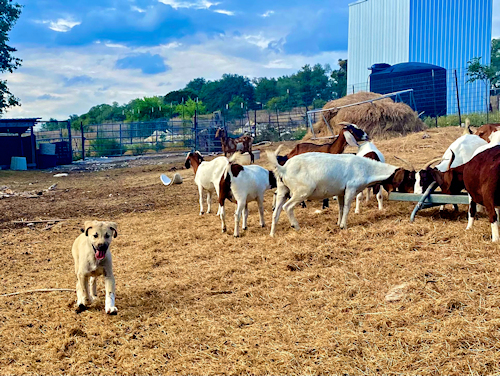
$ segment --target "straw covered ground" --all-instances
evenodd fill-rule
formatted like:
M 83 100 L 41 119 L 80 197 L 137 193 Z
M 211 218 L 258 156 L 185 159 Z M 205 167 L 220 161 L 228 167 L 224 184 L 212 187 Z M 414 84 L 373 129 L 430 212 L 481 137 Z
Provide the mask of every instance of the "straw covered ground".
M 0 374 L 319 374 L 402 374 L 425 375 L 492 374 L 500 372 L 500 296 L 499 247 L 490 242 L 490 225 L 484 216 L 466 233 L 466 209 L 463 205 L 458 213 L 433 209 L 420 212 L 414 224 L 408 222 L 413 204 L 387 201 L 384 211 L 378 211 L 374 197 L 358 216 L 351 211 L 347 230 L 338 230 L 336 205 L 317 215 L 320 202 L 309 202 L 307 209 L 295 209 L 301 231 L 292 230 L 284 213 L 275 239 L 269 237 L 272 192 L 266 195 L 266 229 L 260 228 L 255 204 L 250 204 L 249 229 L 238 239 L 220 232 L 220 222 L 214 213 L 200 217 L 192 170 L 180 170 L 184 184 L 165 188 L 158 177 L 170 167 L 153 165 L 96 172 L 76 172 L 58 179 L 48 172 L 0 172 L 0 183 L 16 191 L 44 189 L 57 182 L 59 186 L 37 198 L 12 197 L 0 200 L 0 294 L 45 288 L 74 288 L 76 280 L 70 248 L 86 218 L 118 221 L 118 236 L 112 244 L 117 291 L 118 316 L 104 314 L 103 283 L 99 282 L 100 301 L 82 314 L 75 314 L 75 292 L 31 293 L 0 298 Z M 390 163 L 397 164 L 396 154 L 420 166 L 442 152 L 462 132 L 458 128 L 446 128 L 422 133 L 376 142 Z M 52 227 L 41 224 L 30 226 L 13 224 L 13 220 L 61 218 L 70 219 Z M 228 210 L 230 219 L 234 208 L 231 203 Z M 257 163 L 267 164 L 264 156 Z

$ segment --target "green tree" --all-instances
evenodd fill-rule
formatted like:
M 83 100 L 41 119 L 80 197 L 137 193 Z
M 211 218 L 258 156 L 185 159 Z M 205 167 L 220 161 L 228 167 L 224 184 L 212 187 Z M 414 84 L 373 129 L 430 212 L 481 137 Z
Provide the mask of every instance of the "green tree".
M 470 83 L 474 82 L 478 80 L 483 81 L 489 90 L 489 87 L 495 87 L 498 85 L 500 72 L 496 71 L 494 67 L 481 64 L 481 57 L 476 57 L 467 62 L 467 69 L 466 76 L 468 77 L 467 82 Z
M 152 120 L 170 118 L 174 111 L 169 105 L 165 105 L 163 101 L 163 97 L 157 96 L 151 97 L 145 97 L 141 99 L 139 98 L 132 100 L 127 106 L 125 115 L 127 121 L 150 121 Z
M 185 120 L 188 120 L 193 118 L 196 110 L 199 115 L 206 114 L 206 108 L 202 101 L 195 102 L 197 101 L 190 99 L 184 103 L 177 105 L 174 111 L 179 114 L 179 116 Z
M 271 98 L 279 96 L 278 85 L 278 81 L 274 78 L 269 79 L 265 77 L 260 77 L 262 78 L 257 78 L 252 81 L 255 86 L 255 100 L 263 105 L 267 103 Z
M 491 68 L 498 74 L 500 71 L 500 39 L 494 39 L 492 40 L 491 51 Z M 497 88 L 498 86 L 498 81 L 496 86 Z
M 201 92 L 203 87 L 206 83 L 206 80 L 203 78 L 196 78 L 192 80 L 191 80 L 186 86 L 184 90 L 190 90 L 194 92 L 198 97 Z
M 314 99 L 318 97 L 322 99 L 326 100 L 331 98 L 330 84 L 328 74 L 332 71 L 329 65 L 322 66 L 318 63 L 311 68 L 311 65 L 306 65 L 291 77 L 297 82 L 298 86 L 301 103 L 302 105 L 306 106 L 306 111 L 310 105 L 311 106 Z
M 17 51 L 16 49 L 6 44 L 9 42 L 8 33 L 9 33 L 19 17 L 21 12 L 21 6 L 16 3 L 13 4 L 11 0 L 0 0 L 0 73 L 10 72 L 11 73 L 21 65 L 22 60 L 13 56 L 13 53 Z M 20 105 L 19 100 L 9 90 L 6 80 L 0 80 L 0 114 L 10 107 Z
M 207 111 L 212 112 L 219 110 L 225 110 L 227 104 L 229 104 L 233 99 L 233 97 L 239 97 L 243 100 L 247 107 L 251 109 L 255 108 L 255 101 L 254 96 L 255 90 L 249 78 L 240 75 L 224 74 L 220 80 L 212 81 L 207 82 L 203 87 L 200 94 L 200 98 L 207 107 Z
M 169 105 L 171 104 L 176 105 L 188 100 L 189 99 L 195 99 L 199 96 L 197 92 L 193 91 L 192 89 L 186 88 L 187 89 L 173 91 L 168 93 L 164 98 L 164 103 Z
M 331 79 L 332 99 L 337 99 L 342 97 L 347 94 L 347 60 L 339 59 L 338 61 L 339 69 L 332 71 L 330 77 Z

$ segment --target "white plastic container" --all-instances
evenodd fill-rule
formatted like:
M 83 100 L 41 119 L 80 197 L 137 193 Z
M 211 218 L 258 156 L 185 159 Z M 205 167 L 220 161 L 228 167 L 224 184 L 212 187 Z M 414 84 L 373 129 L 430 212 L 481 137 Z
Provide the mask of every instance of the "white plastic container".
M 41 144 L 40 145 L 40 153 L 46 155 L 55 155 L 56 151 L 56 146 L 55 144 L 47 143 L 43 143 Z
M 10 165 L 11 170 L 23 171 L 27 170 L 27 164 L 26 157 L 11 157 L 11 167 Z

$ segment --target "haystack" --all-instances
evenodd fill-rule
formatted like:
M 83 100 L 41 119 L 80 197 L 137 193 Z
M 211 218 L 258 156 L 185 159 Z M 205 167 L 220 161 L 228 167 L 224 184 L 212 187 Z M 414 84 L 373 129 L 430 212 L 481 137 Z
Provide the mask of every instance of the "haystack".
M 409 133 L 422 131 L 426 128 L 425 124 L 418 118 L 418 114 L 412 110 L 409 106 L 403 103 L 395 103 L 391 98 L 386 98 L 381 100 L 373 102 L 321 113 L 316 113 L 316 121 L 313 126 L 316 137 L 323 137 L 332 136 L 323 119 L 323 115 L 337 135 L 341 126 L 337 125 L 342 122 L 347 122 L 355 124 L 364 130 L 370 137 L 379 136 L 384 136 L 405 135 Z M 322 109 L 336 108 L 347 105 L 381 97 L 382 95 L 369 92 L 360 92 L 329 102 Z M 303 139 L 306 140 L 313 138 L 310 129 Z

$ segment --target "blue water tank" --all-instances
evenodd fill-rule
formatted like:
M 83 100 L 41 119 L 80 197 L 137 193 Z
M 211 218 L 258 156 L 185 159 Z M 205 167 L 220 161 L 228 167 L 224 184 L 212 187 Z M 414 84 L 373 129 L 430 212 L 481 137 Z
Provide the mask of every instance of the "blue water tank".
M 410 94 L 401 95 L 401 99 L 412 108 L 425 116 L 442 116 L 447 114 L 447 72 L 444 68 L 431 64 L 410 62 L 392 65 L 386 64 L 375 64 L 370 68 L 372 72 L 370 75 L 370 91 L 376 93 L 385 94 L 409 89 L 413 89 L 413 101 Z

